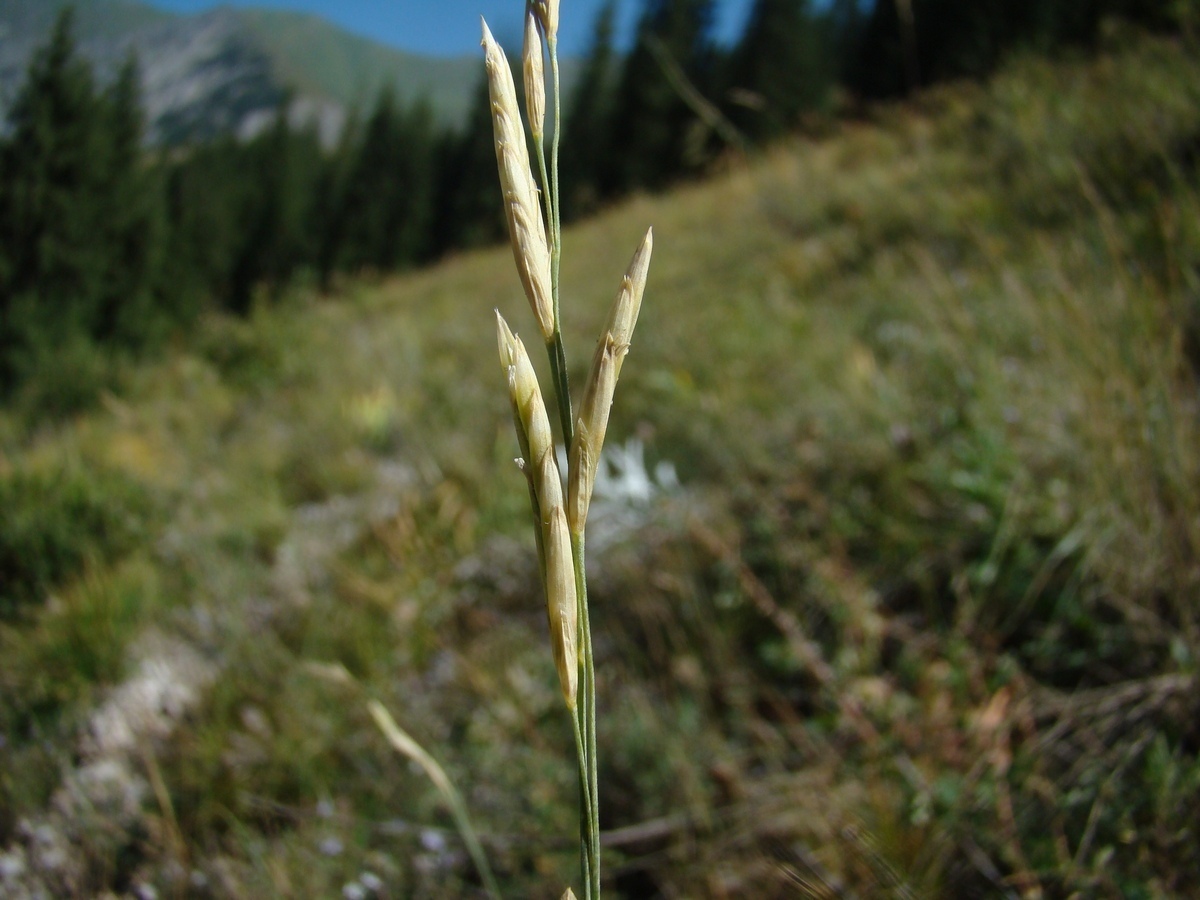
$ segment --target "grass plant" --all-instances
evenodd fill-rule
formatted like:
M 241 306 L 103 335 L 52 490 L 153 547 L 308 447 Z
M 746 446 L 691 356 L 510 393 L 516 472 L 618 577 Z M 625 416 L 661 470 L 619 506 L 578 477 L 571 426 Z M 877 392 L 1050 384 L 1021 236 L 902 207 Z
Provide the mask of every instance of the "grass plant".
M 527 480 L 553 655 L 565 704 L 572 720 L 579 777 L 579 833 L 582 892 L 586 900 L 600 896 L 600 831 L 594 659 L 589 618 L 584 550 L 587 516 L 617 381 L 639 313 L 653 246 L 649 230 L 633 259 L 599 339 L 577 418 L 572 411 L 566 355 L 560 322 L 560 274 L 562 251 L 559 180 L 560 91 L 557 46 L 558 0 L 542 0 L 528 4 L 525 19 L 522 71 L 530 133 L 541 179 L 540 191 L 530 164 L 514 80 L 505 55 L 483 23 L 483 42 L 497 162 L 511 245 L 518 273 L 547 350 L 563 444 L 567 449 L 566 497 L 544 398 L 526 349 L 497 310 L 496 319 L 500 359 L 507 381 L 521 456 L 517 461 Z M 553 139 L 548 166 L 544 147 L 546 98 L 544 58 L 548 53 L 552 75 Z M 563 897 L 575 897 L 569 886 Z
M 607 432 L 641 439 L 648 463 L 673 462 L 681 487 L 657 495 L 603 542 L 592 498 L 587 587 L 601 753 L 596 759 L 605 894 L 616 897 L 1007 896 L 1190 897 L 1200 876 L 1195 850 L 1200 784 L 1196 707 L 1200 497 L 1195 301 L 1200 287 L 1200 54 L 1185 42 L 1116 31 L 1096 60 L 1015 59 L 990 83 L 947 86 L 663 195 L 637 197 L 561 233 L 559 330 L 568 349 L 603 334 L 618 274 L 654 222 L 653 300 L 641 310 L 636 364 L 623 373 Z M 32 423 L 22 409 L 0 410 L 0 479 L 36 507 L 21 519 L 58 543 L 78 538 L 63 566 L 33 570 L 17 616 L 0 627 L 0 855 L 21 849 L 79 755 L 90 711 L 129 674 L 118 651 L 148 629 L 195 648 L 214 668 L 196 706 L 137 755 L 172 802 L 147 797 L 135 830 L 101 829 L 106 852 L 75 893 L 157 891 L 158 895 L 479 897 L 483 886 L 441 794 L 378 730 L 363 696 L 391 709 L 458 787 L 503 895 L 558 900 L 567 882 L 580 889 L 573 727 L 564 728 L 562 684 L 547 648 L 542 570 L 529 546 L 529 489 L 512 471 L 512 417 L 498 396 L 493 311 L 525 303 L 508 246 L 322 298 L 300 290 L 246 321 L 206 320 L 161 363 L 128 370 L 120 392 L 74 418 Z M 535 323 L 526 338 L 557 444 L 562 422 Z M 592 360 L 567 360 L 578 420 Z M 0 533 L 20 547 L 31 532 L 3 510 Z M 570 534 L 570 481 L 561 491 Z

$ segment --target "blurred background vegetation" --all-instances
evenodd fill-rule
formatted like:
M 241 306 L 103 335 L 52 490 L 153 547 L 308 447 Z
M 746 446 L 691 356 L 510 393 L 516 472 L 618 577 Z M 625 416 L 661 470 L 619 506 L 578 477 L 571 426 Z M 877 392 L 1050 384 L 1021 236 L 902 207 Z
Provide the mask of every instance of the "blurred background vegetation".
M 1196 4 L 1184 2 L 830 3 L 760 0 L 735 47 L 711 43 L 712 2 L 647 0 L 631 51 L 616 52 L 607 8 L 565 108 L 564 331 L 580 368 L 637 238 L 652 223 L 657 246 L 638 338 L 613 413 L 614 456 L 591 554 L 608 890 L 622 897 L 1186 897 L 1200 878 L 1200 610 L 1200 462 L 1196 382 L 1200 354 L 1200 84 Z M 284 117 L 253 140 L 145 147 L 135 59 L 104 85 L 79 58 L 68 14 L 33 61 L 0 143 L 0 885 L 10 895 L 477 897 L 481 889 L 434 789 L 389 749 L 365 712 L 374 696 L 440 759 L 464 793 L 507 894 L 555 898 L 573 874 L 575 813 L 570 734 L 560 713 L 489 310 L 524 306 L 503 235 L 485 93 L 460 129 L 384 91 L 331 149 Z

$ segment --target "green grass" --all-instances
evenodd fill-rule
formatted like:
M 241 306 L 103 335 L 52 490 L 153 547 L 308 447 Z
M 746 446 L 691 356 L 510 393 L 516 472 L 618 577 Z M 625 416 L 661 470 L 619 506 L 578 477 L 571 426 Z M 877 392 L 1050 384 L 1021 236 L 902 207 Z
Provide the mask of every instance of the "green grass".
M 655 255 L 636 339 L 609 426 L 610 441 L 641 436 L 650 462 L 673 461 L 683 487 L 642 511 L 637 527 L 594 556 L 590 589 L 599 694 L 606 892 L 614 896 L 833 896 L 833 885 L 863 896 L 1000 896 L 1039 884 L 1048 896 L 1185 896 L 1195 880 L 1200 772 L 1194 702 L 1200 637 L 1200 445 L 1196 417 L 1200 275 L 1200 58 L 1192 46 L 1128 36 L 1096 62 L 1015 61 L 989 85 L 948 87 L 661 197 L 638 197 L 564 235 L 564 335 L 581 367 L 644 225 L 655 226 Z M 48 603 L 5 628 L 5 737 L 0 838 L 52 793 L 88 710 L 124 675 L 120 649 L 151 627 L 191 642 L 220 669 L 201 701 L 153 751 L 172 809 L 148 800 L 145 834 L 92 889 L 146 879 L 171 892 L 176 861 L 223 896 L 332 896 L 370 871 L 396 896 L 478 896 L 477 878 L 433 787 L 384 743 L 365 707 L 375 697 L 441 762 L 462 792 L 506 895 L 556 898 L 575 872 L 575 785 L 541 602 L 505 388 L 495 359 L 494 306 L 524 335 L 535 333 L 506 247 L 325 298 L 300 293 L 244 322 L 213 321 L 163 364 L 125 373 L 120 394 L 69 421 L 35 427 L 17 411 L 0 420 L 0 474 L 69 470 L 111 511 L 129 486 L 154 511 L 134 542 L 55 571 Z M 52 694 L 37 718 L 15 700 Z

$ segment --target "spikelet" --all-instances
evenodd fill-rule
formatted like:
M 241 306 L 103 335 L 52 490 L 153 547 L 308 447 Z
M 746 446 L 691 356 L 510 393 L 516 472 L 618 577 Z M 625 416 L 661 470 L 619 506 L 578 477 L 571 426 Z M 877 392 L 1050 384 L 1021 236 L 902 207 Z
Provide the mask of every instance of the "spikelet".
M 539 26 L 549 42 L 556 39 L 559 17 L 559 0 L 530 0 L 527 6 L 537 17 Z
M 576 897 L 572 889 L 569 886 L 560 898 L 560 900 L 576 900 Z
M 639 315 L 653 247 L 653 229 L 649 228 L 642 243 L 634 254 L 622 283 L 621 289 L 610 312 L 607 327 L 615 343 L 620 346 L 629 344 Z M 620 373 L 620 363 L 616 373 Z
M 536 470 L 544 456 L 554 457 L 552 434 L 545 405 L 538 381 L 530 359 L 521 339 L 512 333 L 502 316 L 496 311 L 498 338 L 501 362 L 506 371 L 509 391 L 517 421 L 518 435 L 529 463 Z
M 578 605 L 569 532 L 563 505 L 562 483 L 545 406 L 531 362 L 520 338 L 514 335 L 501 315 L 496 312 L 499 357 L 506 372 L 519 441 L 526 458 L 523 468 L 530 480 L 538 550 L 545 591 L 552 649 L 564 698 L 569 708 L 575 708 L 578 673 Z
M 544 133 L 546 99 L 543 48 L 534 13 L 530 10 L 526 16 L 523 53 L 523 74 L 526 105 L 530 128 L 535 144 L 541 145 Z
M 517 339 L 498 310 L 494 310 L 497 321 L 497 330 L 498 348 L 502 366 L 506 372 L 514 363 L 516 350 L 515 345 Z
M 495 149 L 510 239 L 518 272 L 544 341 L 552 340 L 555 328 L 550 271 L 550 254 L 536 186 L 530 166 L 527 146 L 521 126 L 514 81 L 507 59 L 484 21 L 482 44 L 485 50 L 485 63 L 492 114 Z
M 653 244 L 651 228 L 632 259 L 596 348 L 576 423 L 575 433 L 569 455 L 567 516 L 571 532 L 579 536 L 583 533 L 616 385 L 640 310 Z
M 560 477 L 556 461 L 551 454 L 544 459 L 538 479 L 545 519 L 542 526 L 546 561 L 545 584 L 549 630 L 553 657 L 560 681 L 560 685 L 567 707 L 573 710 L 576 705 L 579 660 L 578 651 L 578 605 L 572 553 L 567 521 L 563 510 Z M 557 503 L 551 502 L 554 494 L 559 498 Z

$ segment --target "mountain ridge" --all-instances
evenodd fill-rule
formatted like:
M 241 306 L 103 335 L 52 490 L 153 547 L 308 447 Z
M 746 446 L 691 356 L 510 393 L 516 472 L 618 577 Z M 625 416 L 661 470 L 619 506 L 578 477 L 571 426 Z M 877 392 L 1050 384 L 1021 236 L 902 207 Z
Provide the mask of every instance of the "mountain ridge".
M 221 8 L 194 14 L 173 14 L 133 0 L 0 0 L 0 112 L 6 112 L 22 86 L 32 54 L 47 41 L 61 9 L 73 6 L 75 36 L 80 53 L 91 62 L 101 83 L 106 83 L 132 52 L 138 60 L 150 143 L 173 144 L 230 133 L 246 139 L 261 131 L 274 117 L 284 99 L 290 99 L 290 115 L 295 124 L 315 124 L 326 143 L 335 140 L 352 109 L 368 106 L 382 87 L 390 86 L 403 104 L 426 100 L 441 123 L 454 125 L 464 120 L 478 76 L 478 61 L 468 57 L 446 59 L 405 52 L 346 31 L 316 15 L 282 10 Z

